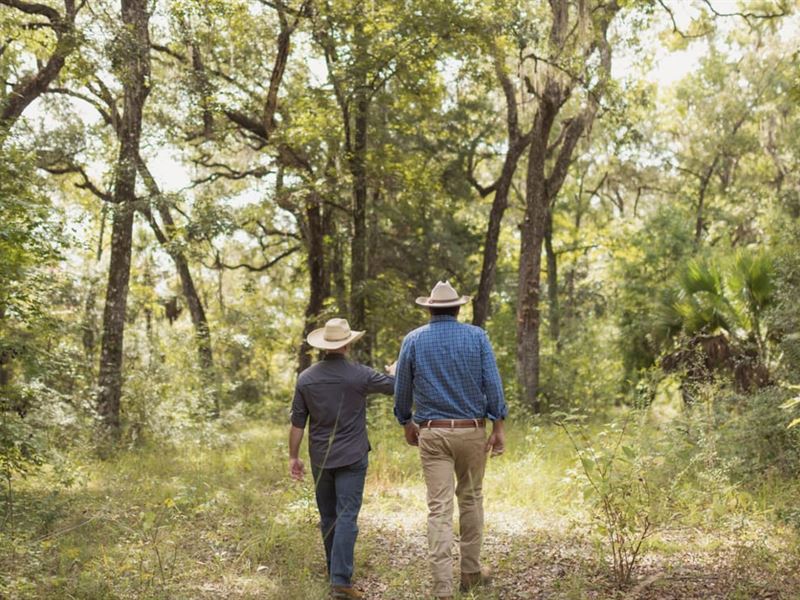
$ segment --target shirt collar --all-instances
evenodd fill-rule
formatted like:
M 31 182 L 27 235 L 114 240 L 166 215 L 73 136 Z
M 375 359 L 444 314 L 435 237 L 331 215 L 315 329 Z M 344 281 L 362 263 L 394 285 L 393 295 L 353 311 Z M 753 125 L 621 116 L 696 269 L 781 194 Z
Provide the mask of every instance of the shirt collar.
M 323 358 L 323 360 L 341 360 L 345 359 L 345 355 L 340 353 L 326 353 Z
M 432 315 L 430 319 L 431 323 L 437 322 L 452 321 L 457 321 L 457 317 L 450 315 Z

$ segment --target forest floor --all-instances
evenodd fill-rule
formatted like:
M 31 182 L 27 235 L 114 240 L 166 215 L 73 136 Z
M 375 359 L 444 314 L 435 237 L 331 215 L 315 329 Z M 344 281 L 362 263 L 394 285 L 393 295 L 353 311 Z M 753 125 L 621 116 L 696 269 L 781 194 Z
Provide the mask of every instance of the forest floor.
M 49 468 L 14 484 L 13 503 L 5 506 L 7 518 L 0 529 L 0 598 L 218 598 L 321 599 L 326 597 L 323 557 L 310 478 L 299 484 L 286 475 L 286 426 L 251 420 L 228 429 L 213 428 L 188 434 L 168 448 L 152 445 L 123 452 L 107 460 L 71 457 L 62 469 Z M 601 544 L 596 542 L 569 473 L 576 463 L 565 436 L 555 427 L 512 426 L 506 454 L 489 462 L 485 484 L 486 531 L 483 558 L 497 573 L 494 585 L 459 598 L 481 599 L 608 598 L 631 599 L 800 598 L 800 557 L 797 530 L 775 518 L 771 495 L 798 492 L 797 482 L 772 483 L 755 490 L 710 490 L 694 515 L 686 515 L 651 538 L 641 564 L 627 588 L 617 590 Z M 356 585 L 371 599 L 425 599 L 430 583 L 426 560 L 424 487 L 415 450 L 403 444 L 400 430 L 383 411 L 371 418 L 372 453 L 356 555 Z

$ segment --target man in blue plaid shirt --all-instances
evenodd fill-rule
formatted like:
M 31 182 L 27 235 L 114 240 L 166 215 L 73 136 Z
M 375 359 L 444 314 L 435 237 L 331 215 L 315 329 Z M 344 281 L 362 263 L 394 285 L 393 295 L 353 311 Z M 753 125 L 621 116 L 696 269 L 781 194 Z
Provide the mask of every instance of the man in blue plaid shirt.
M 438 598 L 453 598 L 451 550 L 453 541 L 452 519 L 454 494 L 458 498 L 460 520 L 461 590 L 466 591 L 472 587 L 489 581 L 491 573 L 480 564 L 483 524 L 482 484 L 487 454 L 498 455 L 505 449 L 504 420 L 507 414 L 502 385 L 491 345 L 484 329 L 458 322 L 457 317 L 461 305 L 469 302 L 469 297 L 461 296 L 446 282 L 438 282 L 428 297 L 417 298 L 417 304 L 428 308 L 431 314 L 430 322 L 408 334 L 403 342 L 396 367 L 395 398 L 395 416 L 404 427 L 407 443 L 419 447 L 427 491 L 429 552 L 434 584 L 433 594 Z M 493 423 L 492 433 L 487 440 L 485 432 L 486 418 Z

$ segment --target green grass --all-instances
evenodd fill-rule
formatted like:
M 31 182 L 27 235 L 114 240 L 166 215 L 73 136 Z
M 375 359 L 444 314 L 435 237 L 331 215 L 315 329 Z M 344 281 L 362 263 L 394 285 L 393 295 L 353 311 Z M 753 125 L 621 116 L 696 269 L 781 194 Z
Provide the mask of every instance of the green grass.
M 104 461 L 76 457 L 76 482 L 67 488 L 57 482 L 64 475 L 50 468 L 14 484 L 13 511 L 0 533 L 0 598 L 231 598 L 320 599 L 327 594 L 311 477 L 299 485 L 286 476 L 286 425 L 248 420 L 231 429 L 166 446 L 151 446 L 121 453 Z M 496 586 L 464 598 L 523 598 L 541 588 L 556 598 L 615 597 L 601 547 L 594 544 L 587 509 L 568 472 L 577 465 L 568 441 L 558 427 L 510 424 L 507 454 L 490 461 L 485 482 L 487 532 L 484 553 L 499 574 Z M 789 569 L 797 560 L 796 533 L 791 524 L 777 517 L 779 510 L 789 511 L 800 486 L 773 476 L 754 486 L 696 490 L 698 501 L 674 526 L 652 540 L 642 576 L 679 571 L 697 575 L 697 582 L 735 567 L 741 576 L 726 579 L 727 594 L 757 594 L 771 581 L 794 586 Z M 424 598 L 429 585 L 425 533 L 425 494 L 416 450 L 404 444 L 401 431 L 382 404 L 371 407 L 370 436 L 373 447 L 357 548 L 357 583 L 374 598 L 399 599 Z M 664 576 L 648 586 L 657 589 L 677 585 Z

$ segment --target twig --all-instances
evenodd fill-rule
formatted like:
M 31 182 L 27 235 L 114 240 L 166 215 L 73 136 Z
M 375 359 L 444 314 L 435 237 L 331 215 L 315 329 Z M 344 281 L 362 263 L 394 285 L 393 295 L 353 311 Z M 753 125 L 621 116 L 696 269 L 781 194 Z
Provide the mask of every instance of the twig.
M 95 520 L 100 516 L 98 515 L 94 515 L 88 519 L 78 524 L 46 535 L 36 539 L 31 543 L 36 543 L 59 536 L 82 527 Z

